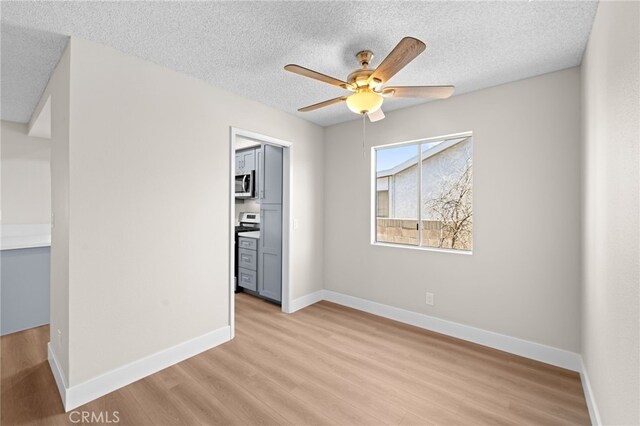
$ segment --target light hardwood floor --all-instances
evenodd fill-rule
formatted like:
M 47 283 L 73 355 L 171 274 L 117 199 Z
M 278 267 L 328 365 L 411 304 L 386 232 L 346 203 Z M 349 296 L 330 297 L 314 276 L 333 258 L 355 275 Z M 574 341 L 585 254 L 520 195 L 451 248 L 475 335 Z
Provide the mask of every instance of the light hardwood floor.
M 327 302 L 321 302 L 291 315 L 282 314 L 278 307 L 245 294 L 236 297 L 236 338 L 230 342 L 166 369 L 81 407 L 76 411 L 117 412 L 121 425 L 276 424 L 312 425 L 417 425 L 590 424 L 579 377 L 576 373 L 367 314 Z M 47 360 L 48 327 L 44 326 L 2 337 L 1 384 L 1 425 L 42 425 L 73 424 L 64 412 Z

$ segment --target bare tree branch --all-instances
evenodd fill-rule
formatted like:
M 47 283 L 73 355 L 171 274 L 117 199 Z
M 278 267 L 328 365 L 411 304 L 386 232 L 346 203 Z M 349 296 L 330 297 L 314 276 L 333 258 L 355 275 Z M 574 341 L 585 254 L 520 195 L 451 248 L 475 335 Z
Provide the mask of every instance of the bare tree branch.
M 470 156 L 459 174 L 457 173 L 443 185 L 441 193 L 432 199 L 425 201 L 425 205 L 440 223 L 440 230 L 439 247 L 471 250 L 472 241 L 472 219 L 473 215 L 472 204 L 472 161 Z

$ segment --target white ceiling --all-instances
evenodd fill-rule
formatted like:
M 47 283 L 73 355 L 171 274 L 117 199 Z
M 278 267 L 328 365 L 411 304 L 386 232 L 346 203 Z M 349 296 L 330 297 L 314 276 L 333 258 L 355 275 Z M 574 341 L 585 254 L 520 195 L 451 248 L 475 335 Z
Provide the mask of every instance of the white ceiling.
M 2 2 L 2 119 L 22 122 L 28 120 L 70 35 L 97 42 L 209 82 L 213 85 L 272 106 L 324 126 L 356 118 L 343 104 L 308 113 L 297 113 L 298 108 L 344 94 L 341 89 L 285 72 L 282 67 L 288 63 L 296 63 L 342 79 L 358 65 L 353 56 L 358 50 L 369 49 L 375 53 L 373 67 L 405 36 L 417 37 L 427 43 L 427 50 L 390 81 L 395 85 L 455 84 L 458 94 L 575 66 L 580 63 L 597 7 L 594 1 L 430 2 L 326 2 L 303 1 L 291 2 Z M 385 101 L 384 110 L 389 111 L 425 101 L 392 99 Z

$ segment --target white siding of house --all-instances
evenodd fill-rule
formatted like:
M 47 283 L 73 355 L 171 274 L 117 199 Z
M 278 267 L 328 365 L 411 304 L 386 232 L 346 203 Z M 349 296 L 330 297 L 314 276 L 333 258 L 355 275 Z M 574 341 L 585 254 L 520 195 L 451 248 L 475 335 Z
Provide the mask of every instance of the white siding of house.
M 377 183 L 376 185 L 377 191 L 387 191 L 389 188 L 389 177 L 384 177 L 380 178 L 377 178 Z
M 470 138 L 465 141 L 457 144 L 424 160 L 423 164 L 422 191 L 423 197 L 422 220 L 432 220 L 436 219 L 423 202 L 440 194 L 446 183 L 459 177 L 464 170 L 467 160 L 472 154 L 472 139 Z M 417 169 L 416 164 L 394 175 L 377 179 L 377 191 L 389 190 L 389 217 L 397 219 L 417 219 L 417 206 L 418 182 Z
M 390 177 L 390 185 L 392 189 L 390 191 L 390 199 L 393 199 L 392 206 L 389 215 L 390 218 L 407 219 L 418 219 L 418 199 L 418 171 L 416 165 L 414 165 Z

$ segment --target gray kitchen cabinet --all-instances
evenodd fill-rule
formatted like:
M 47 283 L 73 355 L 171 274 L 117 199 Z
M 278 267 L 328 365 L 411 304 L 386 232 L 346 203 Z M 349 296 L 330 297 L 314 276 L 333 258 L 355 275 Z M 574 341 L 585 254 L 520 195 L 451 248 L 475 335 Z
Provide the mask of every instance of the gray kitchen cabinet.
M 258 293 L 263 297 L 276 301 L 281 302 L 282 298 L 282 198 L 283 172 L 283 148 L 265 144 L 258 154 L 258 183 L 261 218 L 261 237 L 258 244 Z
M 259 173 L 258 182 L 259 195 L 260 203 L 265 204 L 282 204 L 283 166 L 283 148 L 270 145 L 263 145 L 261 154 L 259 153 L 260 159 L 258 169 Z
M 238 243 L 240 248 L 252 250 L 257 250 L 257 239 L 248 237 L 239 237 Z
M 256 271 L 243 268 L 238 268 L 238 285 L 246 289 L 253 291 L 257 291 L 257 275 Z
M 235 174 L 242 174 L 243 172 L 243 167 L 242 160 L 243 156 L 240 153 L 236 152 L 235 155 Z
M 256 251 L 247 249 L 239 248 L 238 251 L 238 258 L 239 267 L 252 270 L 256 270 L 258 260 Z
M 236 175 L 239 174 L 243 174 L 244 172 L 244 161 L 243 163 L 244 155 L 240 152 L 236 152 L 235 157 L 235 171 Z
M 283 148 L 265 144 L 258 156 L 258 170 L 259 198 L 261 209 L 261 237 L 258 244 L 258 291 L 261 296 L 281 303 L 282 297 L 282 196 L 283 172 Z
M 255 169 L 255 149 L 251 149 L 246 151 L 243 153 L 243 162 L 245 173 L 256 170 Z
M 261 206 L 261 233 L 258 248 L 258 291 L 260 295 L 275 301 L 281 302 L 282 296 L 282 204 L 263 204 Z
M 239 237 L 238 242 L 238 266 L 237 277 L 239 286 L 252 291 L 258 291 L 257 282 L 258 256 L 258 239 L 246 237 Z
M 248 173 L 256 169 L 256 149 L 254 148 L 244 150 L 236 151 L 235 158 L 235 162 L 236 174 L 243 174 Z

